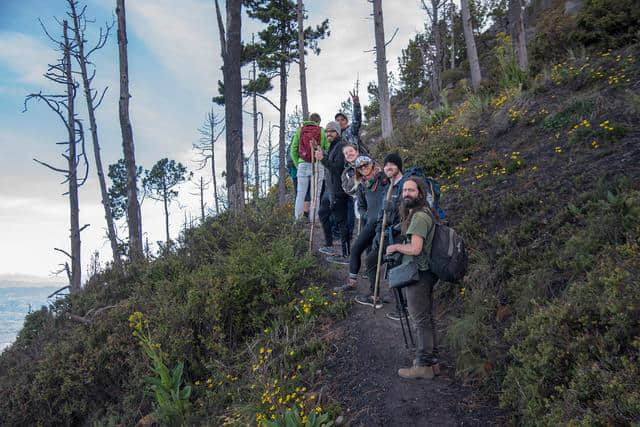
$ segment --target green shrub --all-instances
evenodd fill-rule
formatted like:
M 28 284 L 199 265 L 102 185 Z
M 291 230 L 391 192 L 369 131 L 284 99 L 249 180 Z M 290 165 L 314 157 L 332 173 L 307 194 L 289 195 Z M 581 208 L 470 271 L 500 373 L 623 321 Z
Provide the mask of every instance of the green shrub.
M 586 45 L 596 45 L 607 48 L 615 48 L 626 45 L 638 40 L 640 29 L 640 3 L 634 0 L 587 0 L 576 18 L 577 26 L 575 37 L 577 41 Z
M 161 417 L 173 424 L 192 423 L 191 417 L 220 416 L 228 403 L 226 394 L 210 400 L 207 414 L 203 414 L 201 406 L 192 407 L 191 416 L 186 410 L 189 402 L 199 401 L 198 392 L 191 398 L 186 391 L 194 379 L 209 375 L 221 364 L 231 366 L 237 363 L 236 355 L 254 335 L 275 321 L 292 322 L 296 320 L 289 305 L 300 288 L 319 277 L 301 230 L 292 220 L 289 208 L 279 208 L 272 199 L 247 208 L 241 216 L 222 215 L 186 232 L 173 252 L 123 277 L 108 272 L 98 276 L 80 292 L 57 302 L 53 312 L 45 310 L 28 315 L 24 328 L 13 345 L 0 356 L 0 411 L 5 425 L 100 425 L 110 422 L 133 425 L 144 415 L 153 411 L 154 401 Z M 154 383 L 154 398 L 145 393 L 148 364 L 126 324 L 130 314 L 137 311 L 145 313 L 153 343 L 160 346 L 161 365 L 154 358 L 154 368 L 163 380 Z M 102 306 L 110 306 L 87 325 L 70 320 L 68 314 L 80 316 Z M 161 367 L 182 366 L 185 370 L 173 369 L 170 376 Z M 332 314 L 328 309 L 317 313 Z

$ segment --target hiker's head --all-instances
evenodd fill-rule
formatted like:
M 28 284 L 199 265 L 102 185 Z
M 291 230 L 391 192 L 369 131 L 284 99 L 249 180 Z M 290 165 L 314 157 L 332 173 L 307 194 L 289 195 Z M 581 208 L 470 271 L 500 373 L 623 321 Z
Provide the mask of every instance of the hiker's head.
M 416 210 L 426 206 L 426 200 L 425 185 L 423 180 L 417 177 L 411 176 L 405 180 L 402 190 L 402 195 L 403 199 L 399 211 L 402 219 L 408 219 L 411 210 Z
M 338 122 L 340 126 L 343 130 L 347 128 L 349 124 L 349 122 L 347 116 L 343 113 L 342 112 L 338 112 L 335 116 L 334 118 L 336 122 Z
M 327 123 L 326 127 L 325 128 L 327 139 L 331 142 L 332 142 L 340 136 L 341 131 L 340 127 L 338 123 L 334 121 Z
M 395 178 L 402 173 L 402 160 L 400 156 L 396 153 L 390 153 L 385 157 L 384 162 L 384 171 L 386 176 L 391 179 Z
M 359 155 L 359 153 L 358 149 L 355 145 L 351 144 L 345 144 L 342 150 L 346 161 L 352 164 L 355 162 Z
M 362 155 L 357 158 L 355 162 L 356 173 L 357 175 L 357 179 L 364 177 L 369 177 L 374 169 L 374 163 L 372 159 L 368 156 Z
M 317 113 L 313 113 L 309 116 L 309 120 L 314 122 L 318 124 L 319 125 L 321 121 L 321 118 L 319 114 Z

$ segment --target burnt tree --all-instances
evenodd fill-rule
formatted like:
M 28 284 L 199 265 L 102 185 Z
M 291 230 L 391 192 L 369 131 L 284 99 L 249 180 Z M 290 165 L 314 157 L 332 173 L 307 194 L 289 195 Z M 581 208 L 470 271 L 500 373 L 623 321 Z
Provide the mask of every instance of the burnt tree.
M 85 30 L 88 22 L 85 15 L 86 5 L 78 11 L 78 2 L 74 0 L 67 0 L 69 7 L 69 15 L 71 19 L 71 28 L 75 44 L 72 54 L 75 58 L 80 68 L 80 73 L 82 80 L 90 127 L 96 170 L 101 193 L 101 201 L 103 206 L 107 228 L 107 234 L 111 247 L 114 267 L 119 270 L 123 267 L 118 246 L 116 230 L 112 213 L 110 207 L 110 201 L 101 156 L 95 112 L 100 105 L 107 90 L 106 86 L 100 94 L 91 87 L 95 75 L 95 67 L 91 60 L 91 54 L 105 46 L 114 23 L 112 23 L 100 28 L 98 39 L 95 45 L 86 50 L 85 46 L 86 42 Z M 90 76 L 89 67 L 93 68 Z
M 201 135 L 198 145 L 194 143 L 193 147 L 199 157 L 198 161 L 198 170 L 205 168 L 210 160 L 212 178 L 215 209 L 216 215 L 220 215 L 220 207 L 217 184 L 215 158 L 215 145 L 224 130 L 223 119 L 218 119 L 213 110 L 207 114 L 204 125 L 197 130 Z
M 242 0 L 226 0 L 226 19 L 227 25 L 226 30 L 223 23 L 219 6 L 218 0 L 215 0 L 216 15 L 220 35 L 221 53 L 223 64 L 224 96 L 225 101 L 226 157 L 226 183 L 229 208 L 232 212 L 239 212 L 244 206 L 243 148 L 242 121 L 242 106 L 241 55 L 242 51 L 241 38 L 241 16 Z
M 144 261 L 142 234 L 141 213 L 137 195 L 138 191 L 137 187 L 135 151 L 132 128 L 129 113 L 129 101 L 131 96 L 129 92 L 128 60 L 127 51 L 125 0 L 117 0 L 116 12 L 118 25 L 119 64 L 120 78 L 119 117 L 122 137 L 123 153 L 127 171 L 127 216 L 129 239 L 129 254 L 131 262 Z
M 62 271 L 66 271 L 69 282 L 71 292 L 78 292 L 81 288 L 81 243 L 80 232 L 89 225 L 79 226 L 79 209 L 78 188 L 85 183 L 88 175 L 88 163 L 84 143 L 84 134 L 81 121 L 77 119 L 75 111 L 75 99 L 78 86 L 74 79 L 74 72 L 71 65 L 72 51 L 75 47 L 69 36 L 68 21 L 64 20 L 62 23 L 63 31 L 62 41 L 52 38 L 41 22 L 45 34 L 55 43 L 58 50 L 62 51 L 62 58 L 55 65 L 49 65 L 45 78 L 65 87 L 65 94 L 52 94 L 34 93 L 27 96 L 25 100 L 25 112 L 29 101 L 33 100 L 45 102 L 50 109 L 56 114 L 63 123 L 67 132 L 67 140 L 56 144 L 66 146 L 65 152 L 61 154 L 67 163 L 65 168 L 60 168 L 36 159 L 34 161 L 52 170 L 63 174 L 68 188 L 65 194 L 69 196 L 70 221 L 70 252 L 59 248 L 54 249 L 67 256 L 72 263 L 64 262 Z M 78 166 L 83 163 L 84 171 L 82 178 L 78 176 Z

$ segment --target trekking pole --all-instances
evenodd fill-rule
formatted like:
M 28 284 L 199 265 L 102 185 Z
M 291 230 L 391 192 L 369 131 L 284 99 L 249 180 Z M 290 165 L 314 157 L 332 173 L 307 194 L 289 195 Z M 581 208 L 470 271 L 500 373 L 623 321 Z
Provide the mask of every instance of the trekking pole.
M 380 278 L 382 258 L 384 249 L 385 231 L 387 220 L 387 212 L 385 208 L 383 216 L 380 241 L 378 253 L 376 275 L 375 279 L 373 309 L 375 313 L 376 306 L 376 302 L 378 297 L 379 289 Z M 386 195 L 385 200 L 388 204 L 393 190 L 393 182 L 389 182 L 389 188 Z

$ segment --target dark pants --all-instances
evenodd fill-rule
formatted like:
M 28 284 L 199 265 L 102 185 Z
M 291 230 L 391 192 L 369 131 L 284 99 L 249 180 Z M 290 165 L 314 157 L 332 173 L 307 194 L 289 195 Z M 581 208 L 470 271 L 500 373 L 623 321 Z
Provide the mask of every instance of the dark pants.
M 429 271 L 420 271 L 420 278 L 418 282 L 405 288 L 408 310 L 415 329 L 416 349 L 414 362 L 414 366 L 429 366 L 437 362 L 437 351 L 436 330 L 433 315 L 433 289 L 438 279 L 434 274 Z
M 351 248 L 349 271 L 351 277 L 356 278 L 361 266 L 361 256 L 366 249 L 371 246 L 376 234 L 376 221 L 370 221 L 361 230 Z
M 345 194 L 341 195 L 332 195 L 330 200 L 329 193 L 325 191 L 322 196 L 318 213 L 318 215 L 322 224 L 325 237 L 326 246 L 332 246 L 333 240 L 330 218 L 332 215 L 340 232 L 340 236 L 342 244 L 342 252 L 343 256 L 349 256 L 350 242 L 347 225 L 347 213 L 349 196 Z
M 379 242 L 379 241 L 374 240 L 379 237 L 374 230 L 374 236 L 371 251 L 366 255 L 365 262 L 368 279 L 370 282 L 370 290 L 372 295 L 374 293 L 376 276 Z M 380 295 L 380 289 L 378 293 Z
M 348 198 L 347 217 L 347 223 L 349 238 L 350 242 L 352 239 L 353 233 L 355 226 L 355 202 L 352 196 Z

